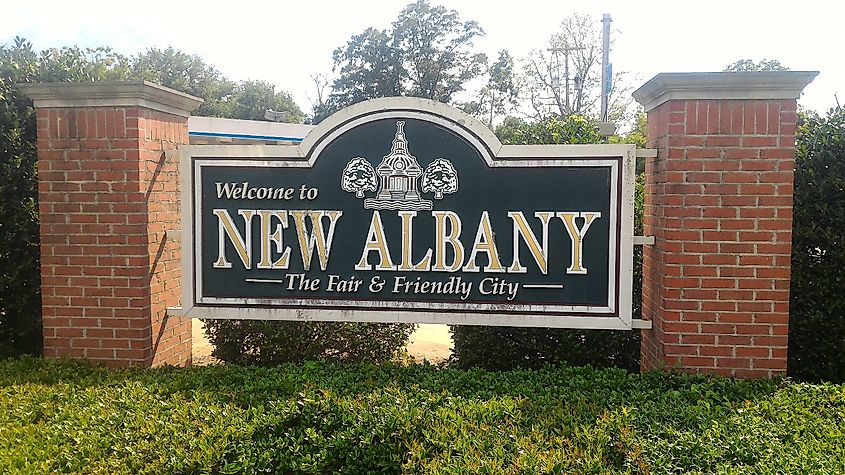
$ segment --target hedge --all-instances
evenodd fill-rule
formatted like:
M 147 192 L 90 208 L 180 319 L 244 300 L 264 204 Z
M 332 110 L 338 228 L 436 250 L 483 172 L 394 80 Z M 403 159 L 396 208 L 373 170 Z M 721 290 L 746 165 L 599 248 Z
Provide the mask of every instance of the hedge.
M 416 327 L 416 324 L 387 323 L 268 321 L 219 319 L 221 320 L 203 320 L 212 348 L 212 355 L 221 361 L 239 364 L 275 365 L 285 363 L 300 363 L 311 360 L 318 360 L 351 363 L 388 361 L 402 353 L 410 335 Z
M 505 372 L 445 369 L 428 366 L 305 364 L 272 368 L 225 366 L 183 369 L 106 370 L 79 363 L 24 358 L 0 363 L 0 473 L 105 473 L 109 474 L 346 473 L 615 473 L 619 474 L 706 473 L 845 473 L 845 385 L 799 384 L 784 380 L 745 381 L 712 377 L 654 373 L 636 375 L 617 369 L 551 367 Z
M 845 382 L 845 108 L 838 106 L 822 117 L 812 113 L 803 115 L 797 134 L 794 209 L 788 372 L 791 376 L 809 381 L 826 380 L 833 382 Z

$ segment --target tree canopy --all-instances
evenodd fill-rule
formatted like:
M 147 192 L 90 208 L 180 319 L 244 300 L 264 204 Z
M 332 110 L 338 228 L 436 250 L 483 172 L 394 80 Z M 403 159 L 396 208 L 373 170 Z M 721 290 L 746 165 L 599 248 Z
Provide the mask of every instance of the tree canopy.
M 389 28 L 384 30 L 370 28 L 350 38 L 347 43 L 334 51 L 334 70 L 339 74 L 332 83 L 332 91 L 324 102 L 315 105 L 314 121 L 318 122 L 339 109 L 367 99 L 407 95 L 431 99 L 446 103 L 453 102 L 456 94 L 464 90 L 466 83 L 484 74 L 488 57 L 473 50 L 473 40 L 485 33 L 476 21 L 462 21 L 457 11 L 440 6 L 431 6 L 427 0 L 418 0 L 403 9 Z
M 287 122 L 302 122 L 306 116 L 286 91 L 277 92 L 274 85 L 266 81 L 251 80 L 236 82 L 227 78 L 215 67 L 196 55 L 187 54 L 172 47 L 164 49 L 152 48 L 130 58 L 107 47 L 88 48 L 84 49 L 75 46 L 47 49 L 36 53 L 30 42 L 18 37 L 13 44 L 2 47 L 4 78 L 8 81 L 7 88 L 12 90 L 14 82 L 83 82 L 113 80 L 146 80 L 205 99 L 203 103 L 193 115 L 262 120 L 267 109 L 288 113 Z
M 476 98 L 462 105 L 463 110 L 470 114 L 481 118 L 488 127 L 493 127 L 494 118 L 506 115 L 516 110 L 519 104 L 520 79 L 516 70 L 516 62 L 507 50 L 501 50 L 499 54 L 497 61 L 490 65 L 486 73 L 488 79 L 486 84 L 478 91 Z
M 723 72 L 736 72 L 759 71 L 785 71 L 790 69 L 783 65 L 777 60 L 771 60 L 763 59 L 756 62 L 751 59 L 740 59 L 726 66 Z
M 573 114 L 598 117 L 601 94 L 601 81 L 602 41 L 601 22 L 590 15 L 574 14 L 562 20 L 559 30 L 550 37 L 547 48 L 533 50 L 523 62 L 525 84 L 522 89 L 521 99 L 526 102 L 530 110 L 529 115 L 536 119 L 544 119 L 551 115 L 564 116 Z M 608 103 L 609 119 L 615 121 L 628 119 L 632 87 L 628 80 L 626 72 L 615 72 L 611 80 L 611 90 Z M 569 88 L 565 75 L 567 56 L 569 63 Z

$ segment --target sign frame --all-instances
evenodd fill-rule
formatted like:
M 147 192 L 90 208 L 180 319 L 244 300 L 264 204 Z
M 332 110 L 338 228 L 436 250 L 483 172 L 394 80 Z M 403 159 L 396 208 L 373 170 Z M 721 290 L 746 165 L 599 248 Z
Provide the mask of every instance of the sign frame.
M 299 145 L 188 145 L 180 148 L 182 280 L 182 315 L 193 318 L 414 323 L 629 330 L 634 327 L 631 313 L 633 274 L 633 215 L 636 148 L 627 144 L 530 145 L 503 145 L 485 125 L 464 113 L 444 104 L 424 99 L 403 97 L 377 99 L 356 104 L 331 116 L 314 128 Z M 195 211 L 201 208 L 199 186 L 200 172 L 203 166 L 260 166 L 278 168 L 312 168 L 324 148 L 343 133 L 368 122 L 395 118 L 418 119 L 448 128 L 478 150 L 488 167 L 546 167 L 609 166 L 614 180 L 611 184 L 611 209 L 616 206 L 616 213 L 611 215 L 611 250 L 616 252 L 615 258 L 609 260 L 608 305 L 587 310 L 573 306 L 510 304 L 457 304 L 359 300 L 212 298 L 202 295 L 202 276 L 199 251 L 202 234 L 199 215 Z

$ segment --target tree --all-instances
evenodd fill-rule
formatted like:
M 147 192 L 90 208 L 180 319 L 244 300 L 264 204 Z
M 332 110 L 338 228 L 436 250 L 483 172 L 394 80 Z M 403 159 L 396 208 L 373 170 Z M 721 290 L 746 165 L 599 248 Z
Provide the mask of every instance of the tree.
M 616 135 L 609 137 L 609 143 L 629 144 L 633 144 L 640 148 L 647 148 L 647 115 L 641 107 L 637 109 L 633 128 L 623 136 Z M 636 171 L 637 175 L 645 172 L 645 158 L 638 158 L 636 164 Z
M 266 81 L 254 80 L 238 82 L 231 81 L 212 65 L 208 64 L 201 57 L 182 52 L 172 47 L 162 50 L 153 47 L 131 59 L 130 77 L 146 80 L 202 98 L 204 101 L 194 113 L 195 115 L 256 120 L 265 120 L 265 111 L 269 109 L 288 113 L 286 122 L 300 123 L 306 118 L 301 109 L 297 106 L 288 92 L 276 92 L 274 85 Z
M 33 80 L 38 74 L 38 58 L 30 43 L 16 37 L 12 46 L 0 48 L 0 130 L 0 358 L 26 353 L 41 354 L 41 323 L 39 253 L 39 232 L 37 214 L 37 192 L 34 112 L 15 86 L 16 82 Z
M 575 14 L 563 20 L 559 31 L 550 37 L 548 50 L 533 50 L 524 61 L 525 86 L 522 99 L 529 104 L 531 117 L 542 120 L 552 114 L 563 116 L 574 114 L 598 118 L 601 93 L 601 74 L 602 40 L 601 23 L 589 15 Z M 611 91 L 608 103 L 608 118 L 613 121 L 626 120 L 632 99 L 630 93 L 632 88 L 625 72 L 615 72 L 611 80 Z M 567 89 L 566 78 L 561 76 L 566 68 L 566 52 L 549 50 L 569 49 L 571 87 L 567 106 Z
M 426 169 L 422 178 L 421 189 L 424 192 L 431 192 L 435 193 L 435 199 L 439 200 L 443 198 L 443 193 L 448 194 L 455 193 L 458 188 L 458 177 L 457 172 L 452 164 L 449 160 L 442 158 L 438 158 L 429 164 Z
M 488 78 L 487 84 L 479 90 L 477 100 L 465 103 L 462 107 L 465 112 L 480 118 L 489 127 L 493 127 L 494 118 L 506 115 L 518 107 L 520 85 L 515 69 L 515 61 L 506 49 L 499 52 L 498 60 L 488 68 L 486 74 Z
M 305 115 L 295 102 L 289 93 L 284 91 L 276 92 L 273 84 L 266 81 L 252 80 L 240 82 L 236 85 L 233 94 L 226 101 L 225 116 L 232 118 L 254 120 L 265 120 L 265 111 L 270 110 L 288 113 L 285 122 L 294 123 L 300 123 L 305 119 Z
M 408 91 L 411 96 L 427 98 L 445 103 L 450 103 L 455 93 L 462 91 L 465 83 L 481 75 L 488 58 L 483 54 L 471 52 L 474 38 L 484 35 L 484 31 L 476 21 L 461 21 L 459 14 L 454 10 L 447 10 L 442 6 L 432 7 L 427 0 L 419 0 L 406 6 L 392 26 L 393 46 L 400 53 L 410 84 Z
M 311 105 L 312 114 L 309 119 L 309 123 L 315 123 L 314 119 L 317 114 L 321 114 L 328 109 L 327 102 L 327 94 L 326 92 L 329 86 L 329 80 L 326 74 L 311 74 L 310 77 L 311 78 L 315 88 L 315 94 L 312 98 L 309 94 L 308 99 Z
M 130 76 L 130 62 L 127 57 L 115 52 L 110 48 L 106 47 L 89 48 L 84 50 L 74 46 L 70 47 L 52 48 L 40 52 L 38 81 L 47 82 L 125 80 Z
M 202 116 L 227 117 L 227 107 L 226 101 L 235 91 L 236 84 L 222 75 L 215 67 L 206 63 L 201 57 L 184 53 L 172 47 L 163 50 L 155 48 L 151 48 L 132 59 L 131 75 L 136 78 L 149 81 L 205 99 L 195 114 Z
M 461 21 L 458 13 L 440 6 L 432 7 L 427 0 L 418 0 L 402 10 L 388 30 L 369 28 L 360 34 L 352 36 L 348 42 L 334 51 L 334 71 L 339 74 L 332 84 L 332 90 L 325 102 L 314 108 L 314 122 L 317 123 L 335 111 L 367 99 L 407 95 L 426 98 L 448 103 L 452 101 L 456 93 L 464 90 L 464 85 L 482 74 L 487 61 L 486 56 L 472 51 L 473 39 L 484 34 L 476 21 Z
M 335 65 L 334 70 L 339 70 L 339 77 L 333 81 L 332 90 L 322 108 L 314 110 L 314 122 L 317 123 L 332 113 L 345 107 L 364 100 L 382 97 L 400 96 L 404 92 L 403 81 L 407 74 L 403 67 L 401 55 L 393 47 L 391 33 L 373 28 L 369 28 L 362 33 L 351 38 L 346 45 L 335 50 L 333 56 Z
M 361 157 L 354 157 L 346 166 L 343 171 L 341 181 L 341 187 L 344 191 L 355 193 L 357 198 L 364 198 L 364 191 L 376 191 L 377 182 L 375 171 L 370 163 L 365 159 Z
M 755 62 L 750 59 L 740 59 L 733 63 L 726 66 L 723 71 L 728 72 L 764 71 L 785 71 L 790 69 L 783 65 L 777 60 L 771 60 L 763 59 L 758 62 Z

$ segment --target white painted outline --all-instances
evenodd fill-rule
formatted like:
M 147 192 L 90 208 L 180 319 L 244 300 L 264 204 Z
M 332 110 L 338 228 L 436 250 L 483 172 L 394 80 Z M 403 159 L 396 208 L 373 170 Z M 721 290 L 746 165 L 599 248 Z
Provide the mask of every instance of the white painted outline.
M 632 301 L 634 173 L 636 150 L 633 145 L 608 144 L 590 145 L 502 145 L 492 132 L 477 120 L 451 107 L 429 100 L 413 98 L 386 98 L 359 103 L 335 114 L 313 129 L 299 146 L 263 145 L 189 145 L 181 148 L 182 248 L 182 315 L 195 318 L 391 322 L 403 322 L 608 329 L 632 329 L 631 305 Z M 284 299 L 214 298 L 201 295 L 202 283 L 201 255 L 193 249 L 201 249 L 202 230 L 197 210 L 202 208 L 200 189 L 192 190 L 194 183 L 198 183 L 202 166 L 255 166 L 279 168 L 311 168 L 324 148 L 338 136 L 364 123 L 393 118 L 413 118 L 440 125 L 459 135 L 477 149 L 489 167 L 607 167 L 611 169 L 610 257 L 608 265 L 608 301 L 606 306 L 570 306 L 560 305 L 418 302 L 342 300 L 326 299 Z M 619 286 L 617 290 L 616 265 L 617 245 L 619 249 Z M 620 223 L 620 238 L 617 243 L 616 229 Z M 621 213 L 615 212 L 621 198 Z M 586 313 L 590 315 L 566 315 L 572 313 Z M 618 192 L 620 178 L 622 197 Z M 617 291 L 619 306 L 615 307 Z

